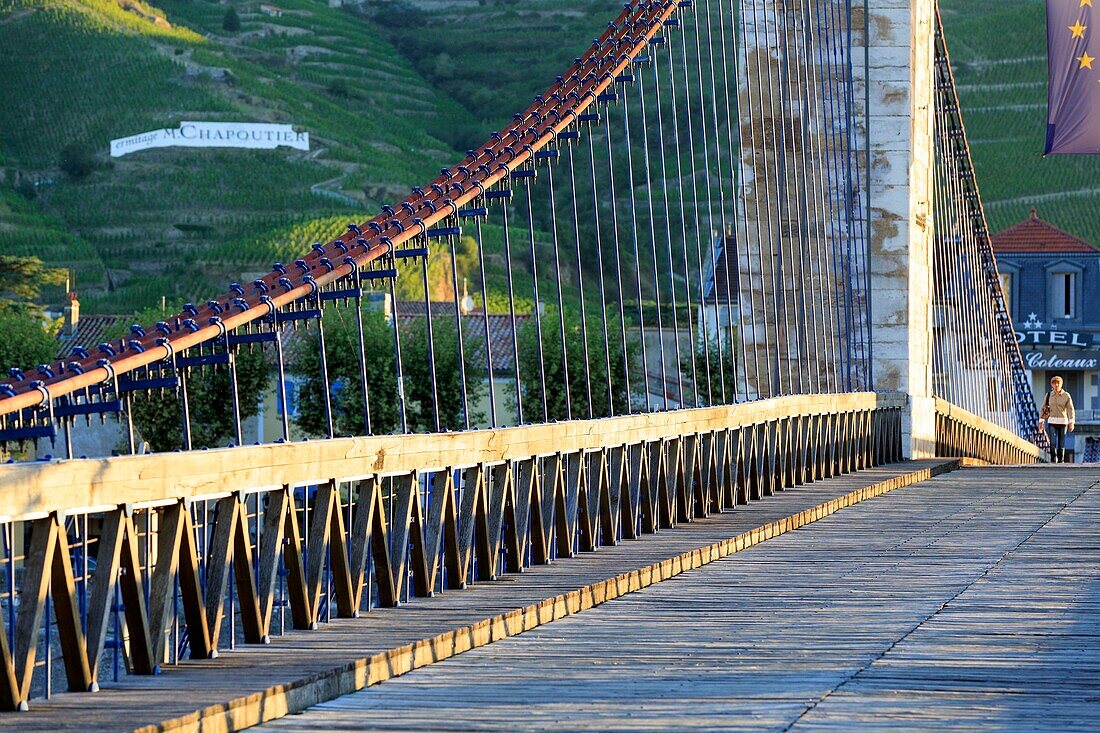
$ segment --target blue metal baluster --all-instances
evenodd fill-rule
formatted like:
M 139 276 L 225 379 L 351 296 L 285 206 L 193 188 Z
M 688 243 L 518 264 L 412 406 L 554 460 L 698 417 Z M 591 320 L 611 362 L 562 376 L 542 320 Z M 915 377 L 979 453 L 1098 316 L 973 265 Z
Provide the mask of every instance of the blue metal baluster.
M 585 295 L 583 280 L 583 274 L 579 220 L 579 204 L 577 192 L 575 164 L 575 147 L 572 141 L 579 133 L 575 130 L 571 130 L 566 133 L 560 133 L 559 138 L 569 140 L 568 144 L 569 156 L 570 199 L 573 216 L 573 225 L 575 252 L 575 261 L 579 302 L 579 311 L 581 326 L 581 337 L 583 357 L 583 383 L 585 387 L 587 418 L 591 419 L 594 415 L 590 373 L 590 362 Z M 572 135 L 572 138 L 564 138 L 566 134 Z
M 695 180 L 694 143 L 690 111 L 690 83 L 687 67 L 687 55 L 684 17 L 681 11 L 679 17 L 672 18 L 680 28 L 681 54 L 683 61 L 684 78 L 678 82 L 672 43 L 666 43 L 669 68 L 670 103 L 672 114 L 676 177 L 677 199 L 680 208 L 681 248 L 687 322 L 686 329 L 689 341 L 689 352 L 691 371 L 692 407 L 700 407 L 699 371 L 697 364 L 697 343 L 693 327 L 693 310 L 691 294 L 690 259 L 688 247 L 688 226 L 687 205 L 683 180 L 684 176 L 680 138 L 681 125 L 677 89 L 683 89 L 684 104 L 688 112 L 684 127 L 688 137 L 687 147 L 690 164 L 690 175 L 692 191 L 692 205 L 696 212 L 695 223 L 698 237 L 698 198 Z M 709 391 L 709 357 L 706 364 L 707 386 Z M 704 342 L 707 355 L 709 351 Z
M 700 113 L 700 131 L 702 139 L 704 187 L 706 195 L 706 228 L 700 228 L 698 202 L 696 198 L 697 256 L 701 337 L 704 342 L 704 356 L 707 369 L 707 392 L 708 404 L 714 404 L 715 389 L 712 383 L 710 344 L 711 340 L 704 267 L 703 242 L 706 241 L 708 254 L 713 253 L 715 242 L 714 219 L 714 185 L 711 178 L 710 133 L 707 122 L 708 103 L 704 81 L 704 61 L 702 31 L 699 25 L 698 5 L 692 3 L 692 24 L 695 41 L 695 53 Z M 714 296 L 714 327 L 718 384 L 717 392 L 721 405 L 726 403 L 726 383 L 719 314 L 717 272 L 713 271 L 711 277 Z M 713 49 L 708 40 L 711 78 L 713 82 Z M 715 146 L 718 142 L 716 122 L 714 122 Z M 684 56 L 686 80 L 687 50 L 685 46 Z M 724 216 L 718 211 L 723 224 L 719 231 L 724 231 Z M 711 97 L 709 107 L 713 111 L 715 100 Z M 717 264 L 717 260 L 711 255 L 712 264 Z M 693 153 L 692 162 L 694 171 L 695 157 Z M 718 195 L 722 196 L 720 182 Z M 693 185 L 697 177 L 693 174 Z
M 781 347 L 787 354 L 788 367 L 792 373 L 791 390 L 801 394 L 811 391 L 807 369 L 809 354 L 804 295 L 806 291 L 803 256 L 806 248 L 806 222 L 805 177 L 807 170 L 804 139 L 805 122 L 801 105 L 803 83 L 800 70 L 801 66 L 797 43 L 792 41 L 790 11 L 785 7 L 778 10 L 775 34 L 780 52 L 780 97 L 784 123 L 782 127 L 782 183 L 787 211 L 788 258 L 784 261 L 783 298 L 787 329 L 786 342 Z M 790 355 L 792 345 L 796 348 L 797 360 L 791 360 Z
M 761 255 L 762 260 L 761 279 L 766 291 L 770 291 L 770 307 L 766 306 L 762 311 L 766 321 L 772 328 L 765 327 L 769 360 L 769 396 L 777 396 L 785 393 L 784 374 L 779 352 L 781 344 L 779 294 L 781 287 L 779 277 L 782 243 L 781 222 L 784 212 L 779 196 L 780 182 L 780 147 L 774 121 L 780 119 L 782 109 L 777 112 L 772 87 L 772 60 L 768 28 L 768 9 L 764 8 L 758 17 L 754 3 L 754 40 L 759 50 L 761 33 L 766 54 L 757 53 L 758 65 L 757 83 L 760 90 L 759 99 L 761 103 L 767 100 L 767 110 L 761 110 L 761 130 L 765 147 L 770 139 L 770 158 L 766 149 L 763 158 L 763 167 L 767 198 L 767 238 L 762 240 Z M 765 69 L 760 70 L 759 63 L 764 58 Z M 763 92 L 765 83 L 769 89 L 768 93 Z
M 854 179 L 852 202 L 853 207 L 858 205 L 860 210 L 853 214 L 858 234 L 853 240 L 853 246 L 860 245 L 861 256 L 856 260 L 861 266 L 853 276 L 852 288 L 854 293 L 857 282 L 862 286 L 863 307 L 861 312 L 857 312 L 863 367 L 859 370 L 863 379 L 854 387 L 858 392 L 870 389 L 869 375 L 871 362 L 868 358 L 871 346 L 870 325 L 870 262 L 869 211 L 862 202 L 867 200 L 867 192 L 863 186 L 859 156 L 859 146 L 855 138 L 856 131 L 854 94 L 855 78 L 853 63 L 853 46 L 854 36 L 851 0 L 847 0 L 847 50 L 848 72 L 846 88 L 846 102 L 849 121 L 849 131 L 851 158 L 849 175 Z M 865 160 L 870 172 L 869 145 L 865 136 L 864 145 Z M 870 49 L 869 37 L 865 30 L 865 48 Z M 869 129 L 865 129 L 864 135 L 869 135 Z M 869 103 L 866 108 L 869 112 Z
M 780 373 L 781 393 L 796 394 L 801 391 L 802 370 L 793 368 L 790 353 L 791 341 L 798 339 L 797 326 L 792 329 L 791 322 L 788 281 L 790 268 L 788 254 L 794 239 L 793 221 L 797 211 L 792 203 L 789 164 L 790 141 L 788 137 L 790 121 L 789 104 L 789 56 L 780 36 L 780 19 L 783 15 L 783 9 L 777 6 L 773 12 L 770 33 L 767 24 L 768 13 L 765 13 L 765 36 L 776 48 L 775 75 L 771 80 L 775 91 L 769 98 L 774 107 L 778 98 L 778 116 L 772 116 L 776 121 L 773 131 L 775 142 L 775 191 L 778 211 L 775 266 L 772 281 L 778 309 L 775 351 Z
M 685 392 L 683 382 L 683 361 L 681 356 L 679 318 L 675 281 L 675 265 L 672 247 L 672 227 L 671 204 L 668 187 L 669 175 L 665 151 L 663 144 L 659 152 L 661 185 L 665 225 L 665 252 L 668 258 L 668 273 L 673 325 L 678 407 L 685 406 Z M 657 52 L 654 48 L 650 53 L 653 66 L 654 98 L 657 120 L 657 139 L 662 142 L 667 140 L 664 125 L 664 114 L 662 109 L 661 82 Z M 669 43 L 667 37 L 661 37 L 665 46 Z
M 455 310 L 455 323 L 462 406 L 462 413 L 463 427 L 468 431 L 471 426 L 468 398 L 465 348 L 463 334 L 462 319 L 463 315 L 458 286 L 456 235 L 448 235 L 448 241 L 451 258 L 452 287 Z
M 615 275 L 616 275 L 616 299 L 618 310 L 621 341 L 625 404 L 625 412 L 630 415 L 633 411 L 631 404 L 631 387 L 629 363 L 629 351 L 626 327 L 623 281 L 622 276 L 621 246 L 619 232 L 618 202 L 615 179 L 614 152 L 612 140 L 611 111 L 611 98 L 603 104 L 603 112 L 606 117 L 607 123 L 604 128 L 607 147 L 608 189 L 612 219 L 611 225 Z M 608 88 L 614 92 L 615 88 L 614 84 Z
M 559 328 L 564 397 L 564 416 L 566 420 L 572 420 L 571 392 L 569 383 L 570 377 L 566 331 L 564 299 L 564 286 L 561 269 L 557 215 L 553 169 L 554 162 L 549 160 L 546 167 L 548 186 L 552 241 L 554 253 L 554 266 L 556 290 L 558 306 Z M 552 150 L 555 157 L 559 154 L 560 150 Z M 563 416 L 555 414 L 555 420 Z
M 4 546 L 5 561 L 7 573 L 8 619 L 7 629 L 9 650 L 15 649 L 15 612 L 16 604 L 14 540 L 14 530 L 15 522 L 9 522 L 4 525 Z
M 812 133 L 817 112 L 816 104 L 811 102 L 811 90 L 816 90 L 817 79 L 816 58 L 812 48 L 811 31 L 812 24 L 809 5 L 805 3 L 801 9 L 799 30 L 795 33 L 795 54 L 801 53 L 802 69 L 800 101 L 802 113 L 801 136 L 801 150 L 804 175 L 800 205 L 804 214 L 803 232 L 807 238 L 802 253 L 803 291 L 800 296 L 808 305 L 808 309 L 804 308 L 804 317 L 807 322 L 807 367 L 812 360 L 813 368 L 809 385 L 814 394 L 828 390 L 822 387 L 822 378 L 825 373 L 822 363 L 823 358 L 822 323 L 820 317 L 820 297 L 816 297 L 813 254 L 819 248 L 822 236 L 819 178 L 821 169 L 817 164 L 817 136 Z
M 487 291 L 482 216 L 474 215 L 481 283 L 483 312 L 484 342 L 488 388 L 490 419 L 490 427 L 498 427 L 496 407 L 496 398 L 489 307 Z
M 836 127 L 844 123 L 837 100 L 835 73 L 838 65 L 833 41 L 835 25 L 831 10 L 831 0 L 814 0 L 825 8 L 818 26 L 823 38 L 822 55 L 824 59 L 826 84 L 823 96 L 827 106 L 828 122 L 826 139 L 828 152 L 826 163 L 830 184 L 829 202 L 832 215 L 833 246 L 831 252 L 832 292 L 834 327 L 834 362 L 836 366 L 836 381 L 833 391 L 847 391 L 850 377 L 846 346 L 848 341 L 847 320 L 847 309 L 844 303 L 844 295 L 836 296 L 836 288 L 843 283 L 840 273 L 840 251 L 846 237 L 844 222 L 843 197 L 840 178 L 840 153 L 838 149 Z
M 539 368 L 539 393 L 541 397 L 542 415 L 543 422 L 549 422 L 549 415 L 546 388 L 545 359 L 543 349 L 543 335 L 538 278 L 537 257 L 534 230 L 534 219 L 530 177 L 524 177 L 528 239 L 531 264 L 534 305 L 534 319 L 536 330 L 536 351 Z
M 326 434 L 329 439 L 334 438 L 334 424 L 331 397 L 331 385 L 328 367 L 327 353 L 324 324 L 324 302 L 318 289 L 315 296 L 315 302 L 318 313 L 317 324 L 317 347 L 319 358 L 319 367 L 322 386 L 324 415 L 325 419 Z
M 396 292 L 396 276 L 389 278 L 391 302 L 391 314 L 397 374 L 397 385 L 401 433 L 405 434 L 409 432 L 407 417 L 406 396 L 404 381 L 404 374 L 400 333 L 400 310 Z M 389 260 L 391 268 L 396 272 L 396 260 L 391 253 Z
M 720 117 L 717 63 L 718 59 L 714 47 L 714 25 L 710 0 L 706 2 L 707 49 L 710 73 L 711 117 L 715 156 L 715 179 L 717 183 L 719 198 L 718 208 L 719 226 L 715 245 L 713 290 L 717 341 L 719 352 L 719 363 L 724 366 L 720 377 L 722 388 L 722 403 L 729 404 L 738 401 L 739 366 L 743 364 L 743 358 L 738 358 L 734 340 L 735 319 L 733 305 L 734 296 L 730 276 L 731 265 L 736 268 L 736 258 L 732 259 L 729 245 L 733 229 L 727 214 L 726 182 L 724 178 L 722 127 L 719 122 Z M 718 1 L 718 22 L 722 75 L 724 84 L 728 73 L 725 44 L 726 30 L 723 3 Z M 720 256 L 725 265 L 722 269 L 725 289 L 726 333 L 724 337 L 721 321 L 721 309 L 717 268 Z M 739 119 L 730 108 L 730 98 L 727 91 L 721 116 L 726 119 L 726 131 L 730 134 L 730 116 Z M 736 207 L 737 195 L 737 178 L 730 172 L 731 198 Z M 736 210 L 732 216 L 736 223 Z M 709 161 L 706 167 L 710 175 Z M 727 139 L 727 148 L 732 143 Z M 733 102 L 738 103 L 735 95 Z
M 722 14 L 724 78 L 723 82 L 726 98 L 734 100 L 735 115 L 726 115 L 727 138 L 730 178 L 734 182 L 736 279 L 738 298 L 738 321 L 739 343 L 742 355 L 742 396 L 745 401 L 759 398 L 761 381 L 759 352 L 756 346 L 757 324 L 755 318 L 756 294 L 749 277 L 750 237 L 748 218 L 748 195 L 751 184 L 744 174 L 745 162 L 745 139 L 743 117 L 747 123 L 750 155 L 755 161 L 752 106 L 752 86 L 749 82 L 748 60 L 741 58 L 746 32 L 740 0 L 729 0 L 721 5 Z M 755 195 L 753 208 L 756 212 L 755 239 L 760 240 L 759 200 Z M 740 84 L 743 75 L 745 79 L 744 91 L 746 104 L 742 108 Z M 734 85 L 731 89 L 728 65 L 732 59 Z M 729 10 L 729 30 L 725 31 L 724 18 L 727 6 Z M 746 328 L 752 332 L 751 347 L 746 335 Z M 743 316 L 747 304 L 749 311 L 749 319 Z M 733 48 L 727 53 L 727 47 L 731 42 Z
M 611 416 L 615 415 L 613 391 L 613 383 L 609 344 L 607 312 L 608 308 L 604 272 L 603 238 L 601 228 L 599 191 L 594 141 L 595 132 L 589 127 L 588 144 L 593 214 L 595 249 L 598 262 L 597 276 L 597 284 L 600 297 L 600 317 L 604 359 L 607 397 L 608 401 L 607 412 L 600 416 Z
M 507 196 L 501 198 L 501 210 L 509 304 L 509 309 L 515 381 L 515 389 L 517 416 L 517 424 L 524 424 L 522 390 L 515 297 L 509 225 L 508 207 L 511 193 L 509 188 Z
M 626 156 L 628 191 L 630 203 L 630 233 L 634 263 L 636 309 L 637 313 L 642 371 L 642 385 L 646 412 L 652 411 L 649 381 L 649 368 L 646 344 L 644 308 L 642 285 L 642 266 L 638 239 L 639 222 L 636 195 L 630 120 L 630 102 L 628 92 L 630 86 L 633 82 L 633 74 L 627 74 L 625 78 L 621 77 L 618 85 L 623 97 L 622 109 Z
M 656 313 L 658 352 L 660 371 L 660 386 L 661 401 L 660 410 L 668 409 L 668 383 L 664 339 L 664 321 L 662 310 L 660 279 L 660 271 L 657 250 L 656 215 L 654 202 L 651 164 L 650 127 L 646 102 L 645 83 L 642 72 L 647 64 L 652 64 L 651 55 L 641 61 L 636 60 L 635 66 L 638 75 L 639 107 L 643 137 L 645 186 L 647 200 L 649 240 L 652 257 L 652 271 Z M 647 50 L 650 55 L 657 53 L 652 46 Z M 657 72 L 655 68 L 653 74 L 655 80 Z M 661 142 L 658 138 L 657 145 Z
M 355 294 L 354 305 L 356 315 L 357 343 L 359 355 L 359 367 L 360 387 L 363 409 L 364 435 L 372 435 L 369 380 L 367 370 L 367 356 L 365 346 L 362 300 L 363 285 L 362 272 L 357 264 L 354 269 L 353 278 Z

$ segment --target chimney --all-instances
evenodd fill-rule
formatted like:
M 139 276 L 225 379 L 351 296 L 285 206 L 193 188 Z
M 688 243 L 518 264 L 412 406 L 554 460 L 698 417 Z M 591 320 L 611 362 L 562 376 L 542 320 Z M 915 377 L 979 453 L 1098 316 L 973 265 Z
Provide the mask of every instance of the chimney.
M 65 322 L 65 333 L 72 337 L 75 337 L 79 321 L 80 304 L 76 292 L 68 292 L 69 304 L 64 310 Z

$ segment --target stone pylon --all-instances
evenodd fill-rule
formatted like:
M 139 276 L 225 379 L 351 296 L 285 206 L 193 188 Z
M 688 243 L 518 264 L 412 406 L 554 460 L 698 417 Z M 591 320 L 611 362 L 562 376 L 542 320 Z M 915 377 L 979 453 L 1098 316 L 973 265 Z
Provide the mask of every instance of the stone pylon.
M 846 4 L 830 0 L 749 0 L 740 5 L 740 46 L 739 69 L 741 217 L 745 224 L 741 235 L 742 327 L 746 336 L 746 375 L 750 393 L 761 396 L 802 392 L 845 392 L 866 386 L 866 303 L 865 128 L 855 103 L 860 80 L 846 39 L 858 50 L 864 42 L 862 17 L 849 16 Z
M 901 391 L 909 396 L 904 420 L 904 454 L 911 457 L 931 456 L 935 448 L 935 412 L 932 394 L 932 186 L 935 0 L 868 0 L 865 8 L 836 0 L 745 0 L 739 5 L 740 217 L 741 324 L 747 346 L 745 374 L 751 397 L 806 391 Z
M 872 321 L 872 385 L 875 391 L 901 391 L 909 397 L 903 420 L 903 454 L 909 458 L 931 457 L 935 451 L 935 402 L 932 396 L 933 330 L 933 303 L 932 261 L 934 224 L 932 212 L 934 177 L 934 96 L 935 0 L 868 0 L 868 63 L 866 67 L 866 108 L 860 111 L 868 121 L 870 152 L 870 289 Z

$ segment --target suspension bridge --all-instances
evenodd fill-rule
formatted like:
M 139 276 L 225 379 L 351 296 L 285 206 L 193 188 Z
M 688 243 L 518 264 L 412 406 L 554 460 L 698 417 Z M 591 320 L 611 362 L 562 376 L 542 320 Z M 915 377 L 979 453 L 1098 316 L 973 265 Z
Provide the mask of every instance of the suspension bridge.
M 497 679 L 486 672 L 483 645 L 545 626 L 583 636 L 632 597 L 657 624 L 653 585 L 690 628 L 667 634 L 666 656 L 733 634 L 711 665 L 735 664 L 740 643 L 767 650 L 749 627 L 692 622 L 695 601 L 710 614 L 747 598 L 733 575 L 756 572 L 757 585 L 788 587 L 799 557 L 823 563 L 820 551 L 797 544 L 812 531 L 840 547 L 854 542 L 919 574 L 911 547 L 925 532 L 971 550 L 947 558 L 952 580 L 868 595 L 890 620 L 864 610 L 866 665 L 843 661 L 798 681 L 797 645 L 780 644 L 759 694 L 787 696 L 774 726 L 821 722 L 845 700 L 857 709 L 902 639 L 920 639 L 945 604 L 1004 591 L 1038 608 L 1043 598 L 1080 623 L 1096 614 L 1094 562 L 1051 588 L 980 585 L 1025 548 L 1054 548 L 1043 566 L 1056 573 L 1070 552 L 1051 539 L 1057 526 L 1087 547 L 1099 475 L 1029 466 L 1048 461 L 1046 441 L 1001 288 L 937 9 L 933 0 L 630 1 L 575 61 L 503 129 L 405 198 L 262 277 L 121 338 L 73 347 L 71 356 L 0 381 L 0 442 L 49 446 L 57 457 L 0 466 L 0 709 L 20 729 L 238 729 L 263 723 L 438 662 L 442 697 L 467 703 L 423 706 L 415 672 L 389 688 L 376 716 L 345 719 L 343 725 L 435 725 L 478 716 L 465 674 L 485 675 L 484 706 L 516 698 L 501 676 L 546 677 L 545 700 L 572 700 L 591 726 L 622 724 L 623 705 L 656 694 L 667 725 L 690 696 L 608 688 L 603 712 L 584 687 L 562 686 L 546 631 L 532 631 L 528 663 L 500 660 Z M 241 363 L 255 354 L 277 393 L 281 433 L 270 442 L 246 440 Z M 575 636 L 560 641 L 579 676 L 614 687 L 622 673 L 591 671 L 602 658 L 646 673 L 648 662 L 613 646 L 595 650 Z M 316 431 L 289 416 L 287 343 L 309 342 L 317 361 L 304 405 Z M 1051 628 L 1061 643 L 1037 684 L 1070 677 L 1064 655 L 1085 661 L 1073 674 L 1096 681 L 1097 648 L 1090 638 Z M 417 268 L 425 290 L 414 350 L 397 311 L 396 275 Z M 221 378 L 231 426 L 229 444 L 212 445 L 197 408 Z M 104 421 L 121 425 L 127 455 L 81 458 L 79 436 Z M 364 313 L 372 293 L 390 294 L 389 349 L 381 361 L 365 335 Z M 485 243 L 499 238 L 508 301 L 490 315 Z M 484 724 L 581 725 L 528 703 Z M 847 641 L 788 618 L 781 634 L 826 649 Z M 452 302 L 434 299 L 427 263 L 449 255 Z M 773 613 L 813 608 L 815 584 L 805 579 Z M 146 449 L 150 413 L 172 425 L 172 445 Z M 456 250 L 463 235 L 478 242 L 477 272 L 460 274 Z M 821 567 L 821 585 L 861 588 L 843 569 Z M 473 274 L 482 311 L 460 300 L 459 278 Z M 753 705 L 706 709 L 725 728 Z M 350 351 L 337 349 L 333 321 L 351 325 Z M 771 547 L 791 565 L 769 578 Z M 960 714 L 947 692 L 927 704 Z M 333 726 L 326 709 L 299 719 Z M 1009 620 L 980 618 L 994 633 Z M 1039 720 L 1018 709 L 1005 721 Z

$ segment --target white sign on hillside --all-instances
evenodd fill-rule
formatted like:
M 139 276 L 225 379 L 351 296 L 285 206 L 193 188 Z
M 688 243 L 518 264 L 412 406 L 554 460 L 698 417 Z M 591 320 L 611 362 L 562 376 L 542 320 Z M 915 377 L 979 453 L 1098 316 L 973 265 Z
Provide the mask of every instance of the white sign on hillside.
M 168 147 L 223 147 L 261 149 L 272 149 L 282 146 L 309 151 L 309 132 L 294 132 L 292 125 L 260 123 L 193 122 L 183 121 L 177 129 L 165 128 L 110 141 L 110 157 L 119 157 L 145 149 Z

